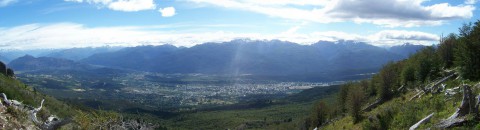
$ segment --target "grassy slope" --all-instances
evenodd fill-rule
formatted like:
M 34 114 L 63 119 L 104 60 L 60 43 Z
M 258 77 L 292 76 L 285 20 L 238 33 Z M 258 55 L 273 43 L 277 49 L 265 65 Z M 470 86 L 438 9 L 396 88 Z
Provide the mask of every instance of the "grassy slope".
M 9 99 L 14 99 L 31 106 L 37 107 L 40 105 L 40 101 L 45 98 L 45 105 L 44 103 L 45 108 L 43 109 L 42 110 L 51 114 L 54 114 L 63 118 L 71 118 L 74 114 L 75 116 L 76 112 L 71 110 L 74 110 L 66 104 L 53 98 L 53 97 L 45 95 L 35 91 L 30 87 L 27 86 L 21 82 L 15 79 L 10 78 L 0 74 L 0 93 L 5 93 Z
M 460 105 L 462 98 L 462 92 L 458 93 L 455 95 L 447 97 L 444 93 L 424 95 L 420 98 L 409 101 L 410 98 L 414 96 L 417 93 L 413 91 L 410 91 L 402 95 L 386 102 L 369 112 L 363 113 L 363 120 L 358 123 L 354 124 L 352 122 L 352 118 L 349 116 L 345 116 L 336 121 L 325 126 L 324 129 L 369 129 L 366 126 L 373 124 L 369 121 L 369 117 L 381 116 L 382 121 L 386 122 L 386 123 L 390 129 L 407 129 L 411 126 L 431 113 L 435 113 L 428 123 L 421 125 L 419 129 L 424 129 L 429 128 L 438 123 L 443 119 L 445 119 L 452 115 Z M 460 85 L 461 83 L 457 80 L 451 80 L 446 83 L 448 88 L 452 88 Z M 472 128 L 474 127 L 479 128 L 477 124 L 474 122 L 458 128 Z M 472 88 L 474 94 L 480 93 L 480 88 Z M 476 83 L 467 83 L 473 86 Z

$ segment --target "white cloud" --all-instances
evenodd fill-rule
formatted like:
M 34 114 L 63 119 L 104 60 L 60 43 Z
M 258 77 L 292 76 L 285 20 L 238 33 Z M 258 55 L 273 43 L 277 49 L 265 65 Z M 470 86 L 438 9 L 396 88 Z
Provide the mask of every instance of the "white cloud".
M 477 1 L 478 0 L 465 0 L 465 4 L 475 4 Z
M 65 0 L 63 1 L 71 2 L 86 3 L 93 4 L 97 5 L 101 7 L 106 7 L 113 10 L 120 11 L 130 12 L 146 10 L 152 10 L 156 8 L 156 4 L 155 4 L 154 0 Z
M 441 38 L 437 35 L 423 32 L 414 31 L 398 30 L 383 30 L 372 35 L 368 36 L 369 41 L 374 45 L 384 46 L 393 45 L 397 45 L 405 43 L 413 43 L 427 45 L 432 45 L 430 44 L 435 43 Z
M 173 7 L 167 7 L 165 8 L 160 8 L 158 11 L 161 13 L 162 17 L 170 17 L 175 15 L 176 14 L 175 12 L 175 8 Z
M 3 7 L 14 3 L 18 1 L 16 0 L 0 0 L 0 7 Z
M 164 31 L 160 31 L 170 27 L 167 25 L 158 25 L 159 30 L 152 30 L 151 26 L 106 27 L 86 27 L 80 24 L 70 23 L 48 24 L 50 25 L 32 24 L 13 27 L 0 28 L 0 49 L 15 49 L 56 48 L 64 48 L 96 46 L 103 46 L 107 45 L 114 46 L 128 46 L 170 44 L 178 46 L 191 46 L 207 42 L 221 42 L 241 38 L 248 38 L 256 40 L 269 40 L 276 39 L 304 44 L 311 44 L 320 40 L 333 41 L 344 39 L 345 40 L 353 40 L 366 42 L 380 46 L 388 46 L 402 44 L 407 42 L 419 44 L 430 45 L 437 42 L 439 37 L 434 34 L 413 31 L 397 30 L 388 30 L 382 31 L 369 35 L 361 35 L 335 31 L 318 32 L 303 34 L 292 31 L 288 33 L 270 34 L 248 33 L 237 33 L 220 31 L 200 32 L 196 33 L 192 32 Z M 171 25 L 175 29 L 177 25 Z M 295 30 L 295 27 L 289 30 Z
M 109 8 L 113 10 L 124 11 L 130 12 L 134 11 L 147 10 L 155 9 L 156 7 L 153 0 L 122 0 L 114 2 L 113 2 L 108 5 Z
M 430 5 L 422 5 L 427 0 L 341 0 L 310 1 L 306 0 L 293 1 L 281 0 L 277 3 L 272 0 L 261 1 L 251 0 L 188 0 L 192 2 L 208 4 L 230 9 L 245 10 L 280 18 L 325 23 L 352 21 L 359 23 L 370 23 L 390 27 L 409 27 L 431 25 L 442 25 L 445 21 L 455 19 L 463 19 L 472 18 L 475 7 L 471 5 L 451 5 L 447 3 L 442 3 Z

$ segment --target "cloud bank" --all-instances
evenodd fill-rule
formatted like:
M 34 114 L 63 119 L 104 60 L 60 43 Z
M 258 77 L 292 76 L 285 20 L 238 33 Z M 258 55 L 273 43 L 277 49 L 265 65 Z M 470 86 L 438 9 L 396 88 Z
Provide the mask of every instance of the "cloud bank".
M 151 26 L 110 27 L 86 27 L 81 24 L 71 23 L 58 23 L 45 25 L 37 24 L 31 24 L 4 28 L 0 27 L 0 41 L 4 41 L 0 45 L 0 49 L 24 49 L 53 48 L 91 47 L 106 46 L 127 46 L 150 45 L 171 44 L 177 46 L 184 46 L 188 47 L 207 42 L 222 42 L 242 38 L 248 38 L 256 40 L 269 40 L 276 39 L 304 44 L 311 44 L 323 40 L 330 41 L 343 40 L 353 40 L 365 42 L 379 46 L 389 46 L 402 44 L 407 42 L 411 43 L 429 45 L 437 42 L 439 38 L 437 35 L 422 32 L 398 30 L 385 30 L 369 35 L 360 35 L 334 31 L 320 32 L 315 32 L 307 34 L 301 34 L 288 29 L 285 33 L 273 34 L 243 33 L 236 33 L 232 32 L 218 31 L 195 33 L 181 33 L 168 31 L 152 30 Z M 168 28 L 168 26 L 161 26 L 161 28 Z
M 326 23 L 352 21 L 358 23 L 369 23 L 389 27 L 407 27 L 426 26 L 443 25 L 447 20 L 460 19 L 468 19 L 472 17 L 475 8 L 472 4 L 451 5 L 448 3 L 442 3 L 430 5 L 424 5 L 426 0 L 325 0 L 321 1 L 305 0 L 292 1 L 284 0 L 264 0 L 260 1 L 252 0 L 187 0 L 199 4 L 212 5 L 229 9 L 249 11 L 275 17 L 294 20 L 310 21 L 320 23 Z M 475 0 L 469 0 L 465 3 L 475 3 Z

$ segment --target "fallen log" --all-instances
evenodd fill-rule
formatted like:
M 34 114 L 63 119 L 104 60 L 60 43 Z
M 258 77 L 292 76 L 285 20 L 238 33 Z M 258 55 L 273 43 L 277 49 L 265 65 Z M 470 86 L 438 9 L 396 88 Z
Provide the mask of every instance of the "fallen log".
M 401 87 L 397 89 L 398 92 L 402 92 L 404 90 L 405 86 L 406 85 L 402 85 Z
M 426 93 L 423 91 L 421 91 L 419 92 L 408 100 L 411 101 L 416 98 L 419 97 L 420 97 L 424 94 Z
M 426 88 L 427 92 L 436 93 L 438 93 L 440 89 L 438 89 L 438 86 L 442 84 L 442 83 L 446 81 L 450 78 L 457 75 L 456 73 L 453 73 L 449 75 L 432 83 L 431 82 L 431 86 Z M 436 90 L 438 91 L 435 91 Z
M 362 111 L 367 112 L 381 104 L 383 101 L 382 99 L 377 99 L 377 100 L 363 109 Z
M 420 126 L 422 124 L 428 122 L 431 118 L 432 116 L 433 118 L 434 113 L 431 113 L 431 114 L 427 116 L 415 124 L 410 127 L 409 130 L 414 130 Z

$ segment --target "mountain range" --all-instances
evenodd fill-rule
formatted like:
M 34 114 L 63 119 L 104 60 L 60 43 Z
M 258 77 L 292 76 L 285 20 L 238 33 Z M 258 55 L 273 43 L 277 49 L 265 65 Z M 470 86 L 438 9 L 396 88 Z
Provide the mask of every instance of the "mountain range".
M 36 58 L 27 55 L 12 61 L 9 65 L 18 70 L 34 70 L 51 68 L 76 69 L 89 69 L 93 66 L 120 69 L 172 74 L 176 73 L 187 74 L 196 73 L 235 76 L 255 76 L 259 78 L 301 80 L 305 81 L 316 80 L 340 80 L 364 76 L 363 74 L 377 72 L 382 65 L 390 61 L 397 61 L 405 58 L 411 53 L 415 52 L 423 46 L 408 44 L 397 46 L 387 49 L 360 42 L 342 40 L 335 42 L 322 41 L 309 45 L 303 45 L 290 42 L 275 40 L 250 40 L 240 39 L 228 42 L 218 43 L 206 43 L 187 48 L 170 45 L 129 47 L 120 49 L 71 49 L 62 51 L 58 51 Z

